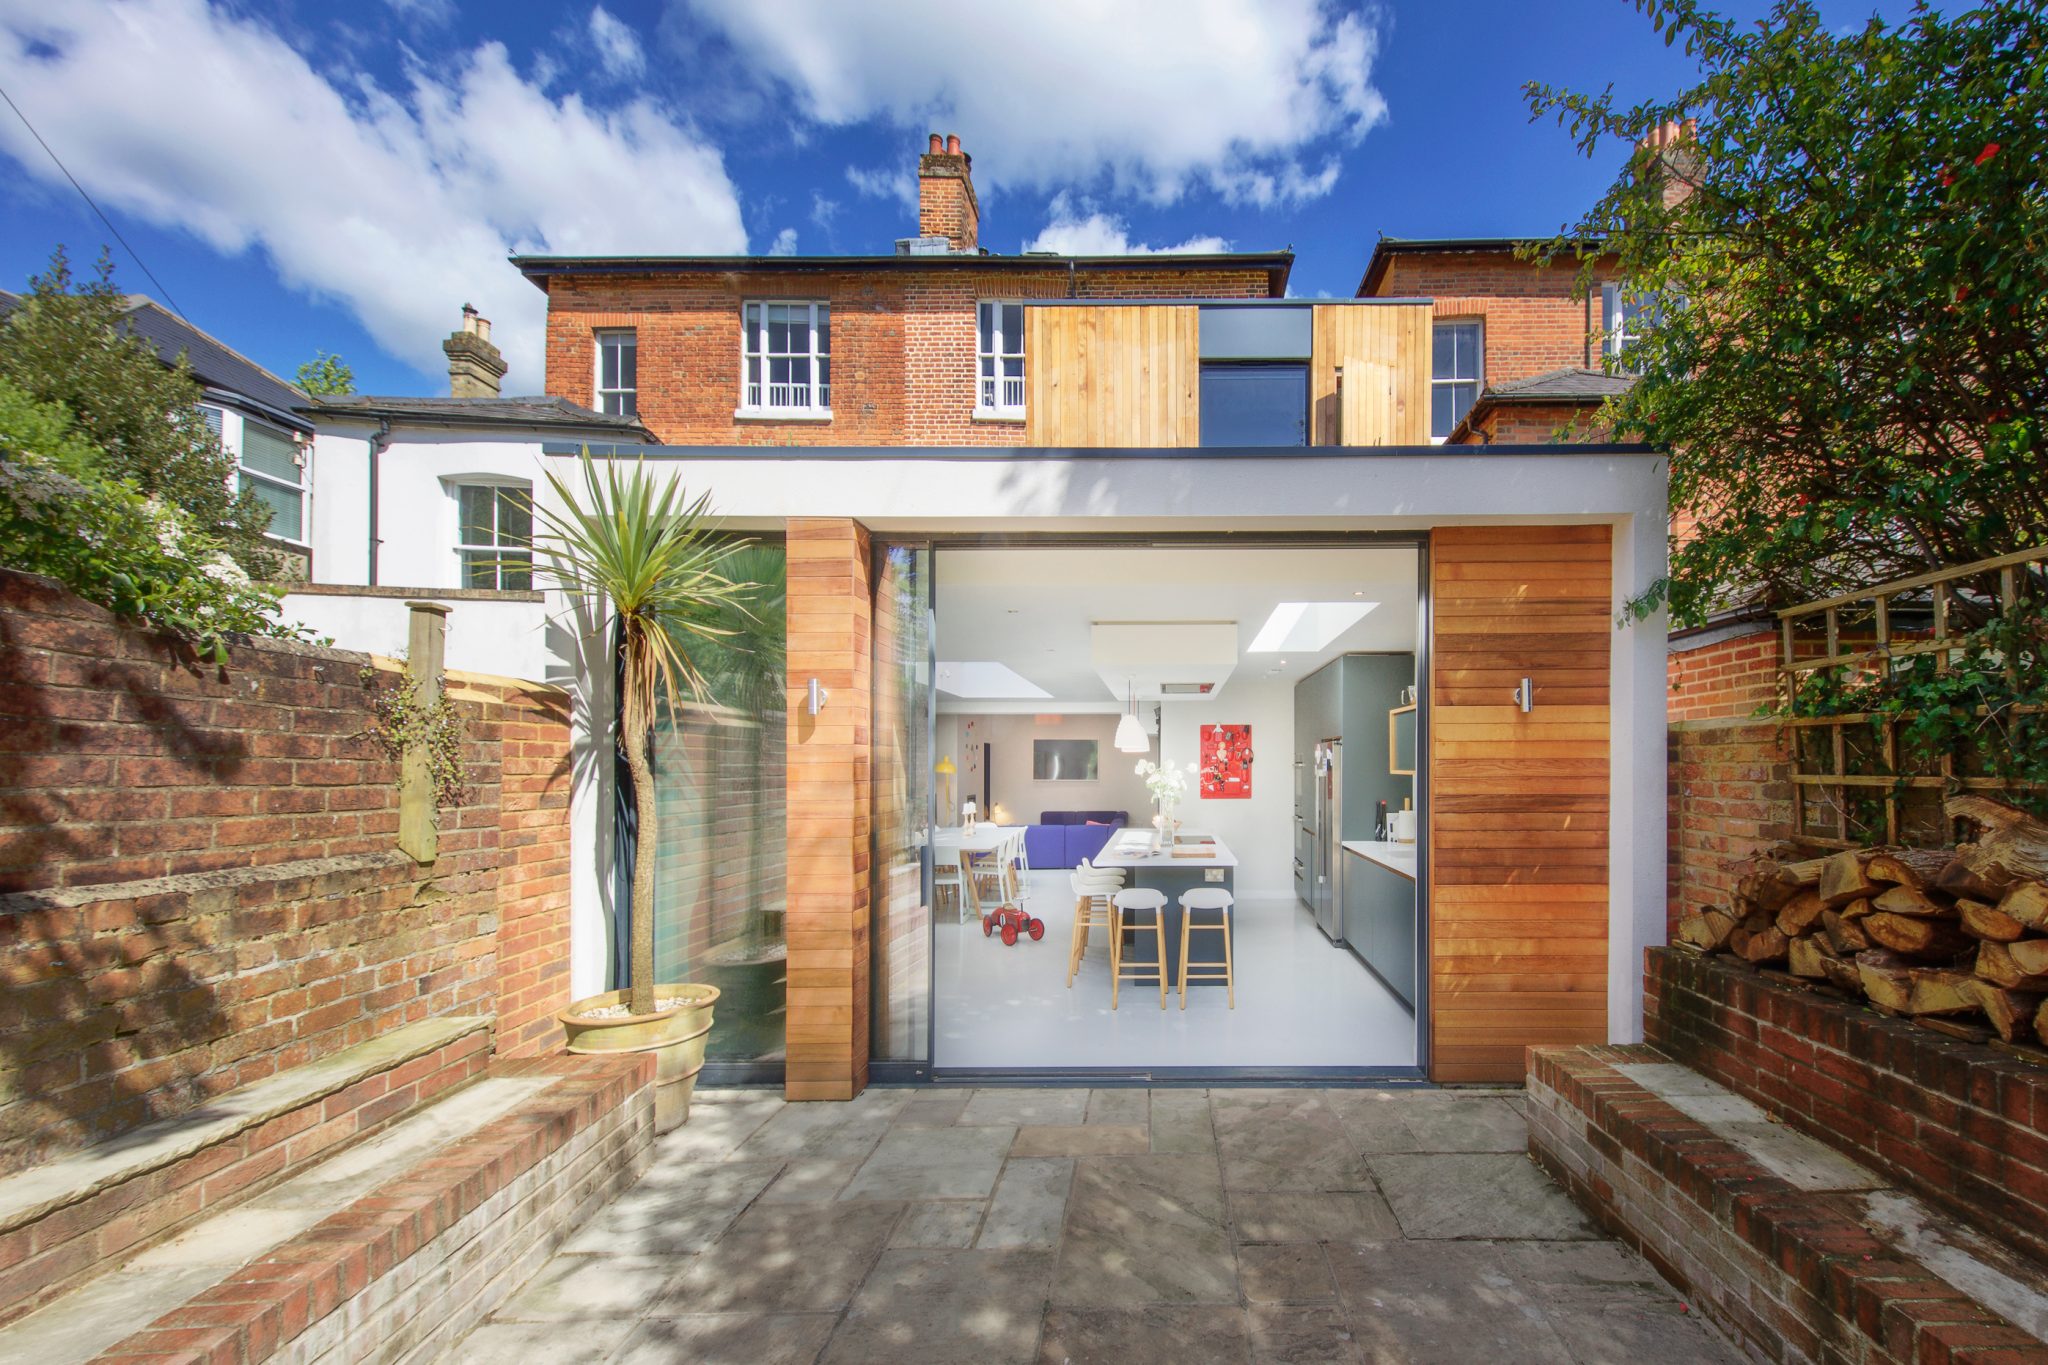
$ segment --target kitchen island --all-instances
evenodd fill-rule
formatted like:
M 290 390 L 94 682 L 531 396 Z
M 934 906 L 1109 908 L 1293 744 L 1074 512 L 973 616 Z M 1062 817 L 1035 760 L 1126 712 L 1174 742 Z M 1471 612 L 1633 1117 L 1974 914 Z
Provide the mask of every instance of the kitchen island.
M 1124 869 L 1126 888 L 1156 889 L 1165 894 L 1167 903 L 1161 915 L 1170 990 L 1177 990 L 1181 981 L 1180 938 L 1183 913 L 1179 904 L 1180 893 L 1200 886 L 1217 887 L 1234 892 L 1234 874 L 1239 861 L 1224 842 L 1202 833 L 1183 832 L 1173 850 L 1151 851 L 1151 829 L 1128 829 L 1112 837 L 1092 863 L 1095 867 Z M 1224 960 L 1222 935 L 1197 931 L 1191 938 L 1189 957 L 1196 964 L 1221 966 Z M 1128 954 L 1136 942 L 1139 957 L 1150 960 L 1149 933 L 1141 938 L 1126 929 L 1125 950 Z M 1197 977 L 1189 986 L 1222 985 L 1221 980 Z M 1201 922 L 1215 923 L 1213 912 L 1204 915 Z M 1221 879 L 1210 879 L 1211 871 L 1220 871 Z
M 1343 879 L 1343 923 L 1345 939 L 1355 954 L 1412 1012 L 1415 1002 L 1417 921 L 1416 882 L 1417 848 L 1415 844 L 1373 840 L 1349 840 L 1341 844 L 1347 859 Z

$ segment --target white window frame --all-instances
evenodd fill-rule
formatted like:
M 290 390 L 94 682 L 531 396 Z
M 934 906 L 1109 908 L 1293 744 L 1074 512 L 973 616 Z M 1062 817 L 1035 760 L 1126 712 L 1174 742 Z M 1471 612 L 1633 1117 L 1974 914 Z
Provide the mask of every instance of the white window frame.
M 594 330 L 594 407 L 596 411 L 613 415 L 637 416 L 637 330 L 633 328 L 604 328 Z M 603 387 L 605 349 L 610 345 L 616 345 L 622 341 L 626 342 L 635 355 L 634 385 L 611 388 Z M 607 398 L 618 397 L 626 400 L 626 405 L 616 412 L 606 406 Z
M 1485 354 L 1485 324 L 1483 318 L 1452 318 L 1433 321 L 1432 331 L 1432 358 L 1430 420 L 1433 427 L 1434 397 L 1438 386 L 1451 388 L 1471 386 L 1473 401 L 1465 407 L 1467 415 L 1484 390 Z M 1475 334 L 1474 352 L 1475 362 L 1473 376 L 1438 376 L 1434 367 L 1434 343 L 1437 329 L 1470 328 Z M 1431 444 L 1443 444 L 1450 433 L 1439 435 L 1432 431 L 1430 437 Z M 1461 415 L 1453 424 L 1452 431 L 1464 419 Z
M 1616 362 L 1616 367 L 1625 369 L 1625 352 L 1627 347 L 1645 334 L 1640 324 L 1634 332 L 1629 330 L 1628 305 L 1630 301 L 1622 282 L 1610 281 L 1601 285 L 1602 321 L 1602 355 Z M 1634 300 L 1639 318 L 1651 317 L 1655 306 L 1655 297 L 1644 295 Z
M 830 339 L 831 301 L 789 298 L 758 298 L 744 301 L 741 310 L 740 400 L 735 417 L 759 419 L 829 421 L 831 417 Z M 810 348 L 804 352 L 770 353 L 767 348 L 771 308 L 805 309 Z M 775 385 L 770 370 L 774 361 L 801 359 L 808 361 L 810 380 L 806 385 Z M 758 384 L 751 379 L 754 361 L 760 362 L 762 374 Z M 827 341 L 822 351 L 818 345 L 822 317 Z M 788 402 L 800 392 L 806 401 Z M 758 328 L 749 321 L 758 316 Z M 779 394 L 785 401 L 774 401 Z
M 308 448 L 298 432 L 237 413 L 233 447 L 236 463 L 235 491 L 239 493 L 248 480 L 295 494 L 298 499 L 300 534 L 297 539 L 266 530 L 266 538 L 294 549 L 311 553 L 311 521 L 310 492 L 306 476 Z M 253 426 L 275 433 L 294 447 L 294 465 L 298 472 L 297 483 L 289 482 L 270 472 L 254 469 L 244 463 L 248 430 Z M 222 412 L 221 427 L 224 443 L 226 439 L 226 411 L 209 404 L 202 404 L 202 414 L 209 409 Z M 208 418 L 209 427 L 215 424 Z
M 485 554 L 494 559 L 503 559 L 505 550 L 520 548 L 518 542 L 508 543 L 500 539 L 489 544 L 466 542 L 463 535 L 462 496 L 466 489 L 488 489 L 495 493 L 509 490 L 524 493 L 531 507 L 533 499 L 533 485 L 530 481 L 490 476 L 450 478 L 446 484 L 452 506 L 456 588 L 471 588 L 468 555 Z M 493 569 L 496 580 L 492 591 L 531 591 L 536 570 L 529 568 L 529 589 L 505 589 L 502 585 L 504 566 Z M 495 495 L 492 500 L 493 536 L 502 535 L 498 523 L 498 503 Z M 530 566 L 533 561 L 533 542 L 530 536 L 524 544 Z
M 1014 297 L 978 300 L 975 319 L 976 355 L 975 359 L 976 417 L 1020 421 L 1025 415 L 1025 384 L 1027 378 L 1022 300 Z M 1012 306 L 1019 308 L 1018 337 L 1004 335 L 1001 326 L 1003 309 Z M 983 346 L 983 319 L 986 314 L 993 318 L 987 330 L 994 342 L 992 349 Z M 1016 360 L 1019 373 L 1014 379 L 1002 373 L 1003 361 Z M 992 377 L 983 374 L 984 364 L 993 372 Z M 1015 402 L 1004 401 L 1014 395 Z

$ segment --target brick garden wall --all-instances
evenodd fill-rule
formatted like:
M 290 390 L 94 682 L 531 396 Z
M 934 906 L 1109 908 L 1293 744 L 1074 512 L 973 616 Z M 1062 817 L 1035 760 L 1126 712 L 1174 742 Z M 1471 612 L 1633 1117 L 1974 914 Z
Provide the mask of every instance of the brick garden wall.
M 1791 836 L 1792 812 L 1788 757 L 1783 729 L 1774 721 L 1757 719 L 1756 711 L 1775 697 L 1777 652 L 1774 633 L 1767 629 L 1689 648 L 1677 640 L 1669 657 L 1669 823 L 1667 916 L 1673 926 L 1679 914 L 1705 906 L 1726 906 L 1732 891 L 1730 864 Z
M 1959 1041 L 1821 993 L 1780 986 L 1721 958 L 1666 947 L 1648 953 L 1645 1040 L 1661 1052 L 1745 1096 L 1787 1122 L 2038 1258 L 2048 1256 L 2048 1069 L 1979 1044 Z
M 419 866 L 396 850 L 397 766 L 373 740 L 361 654 L 261 641 L 237 647 L 230 668 L 201 667 L 159 634 L 123 625 L 44 580 L 0 570 L 0 915 L 0 1174 L 198 1105 L 212 1096 L 430 1016 L 503 1014 L 505 1048 L 526 1052 L 549 1046 L 546 1012 L 566 1001 L 567 727 L 561 694 L 538 686 L 450 679 L 467 724 L 467 802 L 442 814 L 438 861 Z

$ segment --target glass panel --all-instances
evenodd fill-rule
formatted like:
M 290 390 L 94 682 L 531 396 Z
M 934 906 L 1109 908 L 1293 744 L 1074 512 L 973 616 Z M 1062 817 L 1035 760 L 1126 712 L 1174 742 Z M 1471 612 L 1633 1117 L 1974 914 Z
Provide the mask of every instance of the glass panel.
M 830 309 L 828 304 L 818 304 L 815 309 L 816 343 L 816 351 L 821 356 L 830 353 Z
M 637 389 L 637 338 L 628 334 L 619 347 L 619 380 L 618 387 L 629 390 Z
M 520 488 L 505 487 L 498 490 L 497 504 L 498 530 L 497 544 L 515 546 L 529 544 L 532 538 L 531 509 L 528 492 Z
M 872 802 L 873 855 L 871 859 L 872 1057 L 878 1060 L 923 1061 L 928 1056 L 931 922 L 922 853 L 932 808 L 930 551 L 918 545 L 876 544 L 873 622 Z
M 761 585 L 750 597 L 747 612 L 720 612 L 717 622 L 735 633 L 717 640 L 689 640 L 688 655 L 707 680 L 708 698 L 662 714 L 654 732 L 655 784 L 660 816 L 654 913 L 657 982 L 704 982 L 722 990 L 707 1056 L 722 1061 L 776 1061 L 784 1057 L 785 953 L 785 552 L 781 543 L 756 543 L 736 549 L 724 566 L 728 576 Z
M 1456 425 L 1455 397 L 1451 386 L 1439 384 L 1432 387 L 1431 436 L 1439 439 L 1447 437 Z
M 995 348 L 994 324 L 997 310 L 997 305 L 984 303 L 978 306 L 978 350 L 985 354 L 993 352 Z
M 1278 364 L 1204 364 L 1200 370 L 1200 442 L 1202 446 L 1305 446 L 1308 441 L 1308 367 L 1304 364 L 1282 363 Z
M 1004 351 L 1008 354 L 1021 355 L 1023 346 L 1022 306 L 1018 304 L 1007 304 L 1002 306 L 1002 335 Z
M 491 486 L 474 485 L 461 487 L 458 491 L 460 515 L 459 543 L 466 545 L 486 545 L 494 543 L 492 535 L 494 490 Z
M 297 446 L 287 435 L 245 419 L 241 463 L 246 468 L 295 485 L 301 483 L 301 472 L 296 460 Z
M 1452 328 L 1440 324 L 1433 331 L 1433 378 L 1453 378 L 1455 362 L 1455 344 Z
M 216 439 L 223 438 L 223 412 L 220 408 L 208 405 L 200 405 L 198 409 L 203 421 Z
M 506 591 L 530 591 L 532 587 L 531 554 L 518 550 L 501 551 L 497 568 L 499 580 L 497 586 Z
M 760 304 L 747 304 L 744 308 L 744 347 L 750 353 L 759 353 L 761 340 L 760 331 Z
M 303 540 L 302 504 L 304 495 L 296 490 L 283 488 L 243 475 L 240 479 L 241 488 L 254 493 L 258 501 L 272 510 L 272 518 L 268 531 L 271 535 L 295 541 Z
M 471 588 L 491 589 L 497 587 L 497 575 L 493 552 L 478 552 L 466 551 L 461 554 L 463 573 L 462 587 Z
M 615 341 L 609 338 L 602 338 L 599 343 L 600 365 L 600 379 L 598 387 L 603 391 L 619 388 L 619 369 L 620 349 Z

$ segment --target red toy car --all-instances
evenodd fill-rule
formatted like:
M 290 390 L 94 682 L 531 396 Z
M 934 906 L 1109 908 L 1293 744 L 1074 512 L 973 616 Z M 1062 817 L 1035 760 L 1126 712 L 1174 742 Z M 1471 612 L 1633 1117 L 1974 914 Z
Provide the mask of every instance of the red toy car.
M 981 918 L 985 937 L 999 933 L 1005 946 L 1013 946 L 1022 934 L 1035 941 L 1042 939 L 1046 927 L 1041 919 L 1029 916 L 1016 906 L 1006 905 Z

